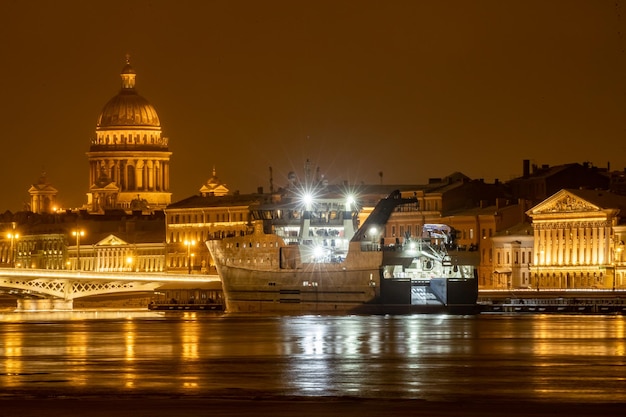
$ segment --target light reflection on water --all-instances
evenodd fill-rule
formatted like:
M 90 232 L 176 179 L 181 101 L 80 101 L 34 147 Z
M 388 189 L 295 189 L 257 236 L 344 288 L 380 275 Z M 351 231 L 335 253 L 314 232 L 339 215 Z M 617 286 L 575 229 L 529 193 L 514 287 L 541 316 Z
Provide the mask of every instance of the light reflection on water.
M 626 398 L 623 370 L 626 365 L 626 320 L 621 316 L 345 316 L 264 317 L 234 317 L 191 312 L 176 314 L 141 311 L 76 311 L 61 313 L 8 313 L 0 315 L 0 387 L 6 395 L 36 394 L 41 391 L 74 394 L 162 393 L 188 395 L 305 395 L 411 398 L 432 400 L 484 396 L 502 399 L 528 399 L 558 401 L 616 401 Z
M 70 321 L 93 320 L 127 319 L 150 318 L 162 317 L 165 313 L 140 310 L 109 310 L 103 309 L 97 310 L 54 311 L 28 312 L 0 312 L 0 323 L 7 322 L 51 322 Z

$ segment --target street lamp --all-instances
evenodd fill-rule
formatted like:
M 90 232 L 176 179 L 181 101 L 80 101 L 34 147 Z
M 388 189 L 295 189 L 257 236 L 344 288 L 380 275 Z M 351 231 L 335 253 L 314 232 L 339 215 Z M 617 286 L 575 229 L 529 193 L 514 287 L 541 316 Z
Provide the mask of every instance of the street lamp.
M 188 274 L 191 274 L 191 258 L 192 256 L 191 251 L 191 247 L 196 245 L 195 239 L 190 241 L 186 240 L 185 239 L 184 244 L 187 248 L 187 260 L 188 270 Z
M 12 231 L 7 234 L 7 236 L 10 240 L 10 261 L 11 267 L 15 267 L 15 240 L 19 239 L 19 233 Z
M 85 234 L 84 230 L 80 229 L 72 231 L 72 235 L 76 237 L 77 255 L 77 268 L 78 270 L 82 270 L 82 268 L 80 262 L 80 238 L 85 235 Z
M 126 261 L 128 271 L 133 271 L 134 258 L 131 256 L 127 256 Z

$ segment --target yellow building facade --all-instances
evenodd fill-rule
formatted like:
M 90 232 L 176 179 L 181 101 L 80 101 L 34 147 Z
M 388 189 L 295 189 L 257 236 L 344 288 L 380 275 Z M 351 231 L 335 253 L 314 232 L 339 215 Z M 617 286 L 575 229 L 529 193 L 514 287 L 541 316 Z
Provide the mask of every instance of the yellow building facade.
M 532 221 L 534 240 L 533 254 L 534 258 L 530 267 L 532 287 L 539 289 L 603 289 L 626 288 L 625 266 L 623 260 L 624 241 L 626 237 L 625 228 L 621 215 L 626 211 L 626 197 L 599 190 L 561 190 L 527 212 Z

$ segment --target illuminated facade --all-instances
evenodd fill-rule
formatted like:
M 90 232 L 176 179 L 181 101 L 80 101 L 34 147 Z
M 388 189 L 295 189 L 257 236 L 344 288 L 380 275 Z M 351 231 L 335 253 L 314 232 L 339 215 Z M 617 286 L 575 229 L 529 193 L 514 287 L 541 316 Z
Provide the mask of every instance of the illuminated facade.
M 37 183 L 32 185 L 28 191 L 30 196 L 30 211 L 37 214 L 54 212 L 57 208 L 56 203 L 56 199 L 58 191 L 48 183 L 45 172 L 44 174 L 43 172 Z
M 251 207 L 258 203 L 256 196 L 244 195 L 207 196 L 197 195 L 174 203 L 165 210 L 166 218 L 167 267 L 168 272 L 213 274 L 217 273 L 204 242 L 209 239 L 248 233 L 250 229 L 250 217 Z
M 97 213 L 109 209 L 153 211 L 165 208 L 171 201 L 169 174 L 171 152 L 168 151 L 168 139 L 162 136 L 160 121 L 154 107 L 135 90 L 136 74 L 128 59 L 121 73 L 122 85 L 120 92 L 105 105 L 99 117 L 96 128 L 96 135 L 87 154 L 90 168 L 89 174 L 88 211 Z
M 67 247 L 67 254 L 66 269 L 100 272 L 165 272 L 165 245 L 161 242 L 139 242 L 129 243 L 115 234 L 111 234 L 100 240 L 91 244 L 71 245 Z
M 223 196 L 228 194 L 229 190 L 226 185 L 221 182 L 217 176 L 215 166 L 212 171 L 212 175 L 200 189 L 200 194 L 204 197 L 213 195 L 216 196 Z
M 626 197 L 599 190 L 561 190 L 527 212 L 532 219 L 534 234 L 533 260 L 530 268 L 532 276 L 531 280 L 533 288 L 542 289 L 601 289 L 626 288 L 626 269 L 623 259 L 624 241 L 626 237 L 626 226 L 623 222 L 621 215 L 626 209 Z
M 527 289 L 531 287 L 531 273 L 530 271 L 533 260 L 534 240 L 532 226 L 528 223 L 522 223 L 497 234 L 491 238 L 492 248 L 491 270 L 485 269 L 484 272 L 486 285 L 481 286 L 484 289 Z

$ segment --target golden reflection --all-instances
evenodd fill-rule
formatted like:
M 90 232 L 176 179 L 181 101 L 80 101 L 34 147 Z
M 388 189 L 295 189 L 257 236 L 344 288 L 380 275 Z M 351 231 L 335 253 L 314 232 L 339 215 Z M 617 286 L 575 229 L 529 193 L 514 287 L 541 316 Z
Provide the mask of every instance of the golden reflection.
M 623 355 L 625 347 L 624 343 L 624 317 L 620 316 L 610 320 L 597 321 L 597 317 L 590 316 L 586 317 L 578 317 L 576 321 L 568 320 L 563 321 L 551 319 L 547 316 L 537 316 L 533 318 L 530 338 L 535 341 L 533 345 L 533 354 L 545 356 L 568 355 L 588 355 L 592 356 L 613 355 Z M 606 343 L 607 338 L 615 340 L 617 344 Z M 594 326 L 590 325 L 589 320 L 599 323 Z
M 615 337 L 617 342 L 615 351 L 615 355 L 620 356 L 626 356 L 626 350 L 625 333 L 626 329 L 625 322 L 626 318 L 624 316 L 616 317 L 615 330 Z
M 14 387 L 19 385 L 19 378 L 16 377 L 23 372 L 21 356 L 22 356 L 22 347 L 23 343 L 22 336 L 23 331 L 20 329 L 14 332 L 5 332 L 5 337 L 2 342 L 2 353 L 4 373 L 6 377 L 3 382 L 3 386 L 8 387 Z
M 135 353 L 136 324 L 131 320 L 129 320 L 124 323 L 125 339 L 125 361 L 132 361 L 136 360 Z
M 134 362 L 136 358 L 136 335 L 137 331 L 135 322 L 129 319 L 124 323 L 125 359 L 128 362 Z M 132 372 L 125 372 L 123 380 L 125 388 L 134 388 L 136 378 L 136 374 Z M 128 369 L 132 370 L 134 369 L 131 365 Z
M 72 361 L 74 370 L 84 370 L 88 354 L 88 338 L 86 332 L 73 332 L 68 335 L 65 347 L 66 354 Z M 87 386 L 87 380 L 82 372 L 72 373 L 73 377 L 71 378 L 73 386 Z
M 65 346 L 66 353 L 71 357 L 76 360 L 81 360 L 83 363 L 86 356 L 88 350 L 87 346 L 88 342 L 86 334 L 82 332 L 77 332 L 75 333 L 71 333 L 68 335 L 67 342 Z
M 199 355 L 198 349 L 199 345 L 198 341 L 199 339 L 199 331 L 197 322 L 184 322 L 182 332 L 182 359 L 189 360 L 198 359 Z

